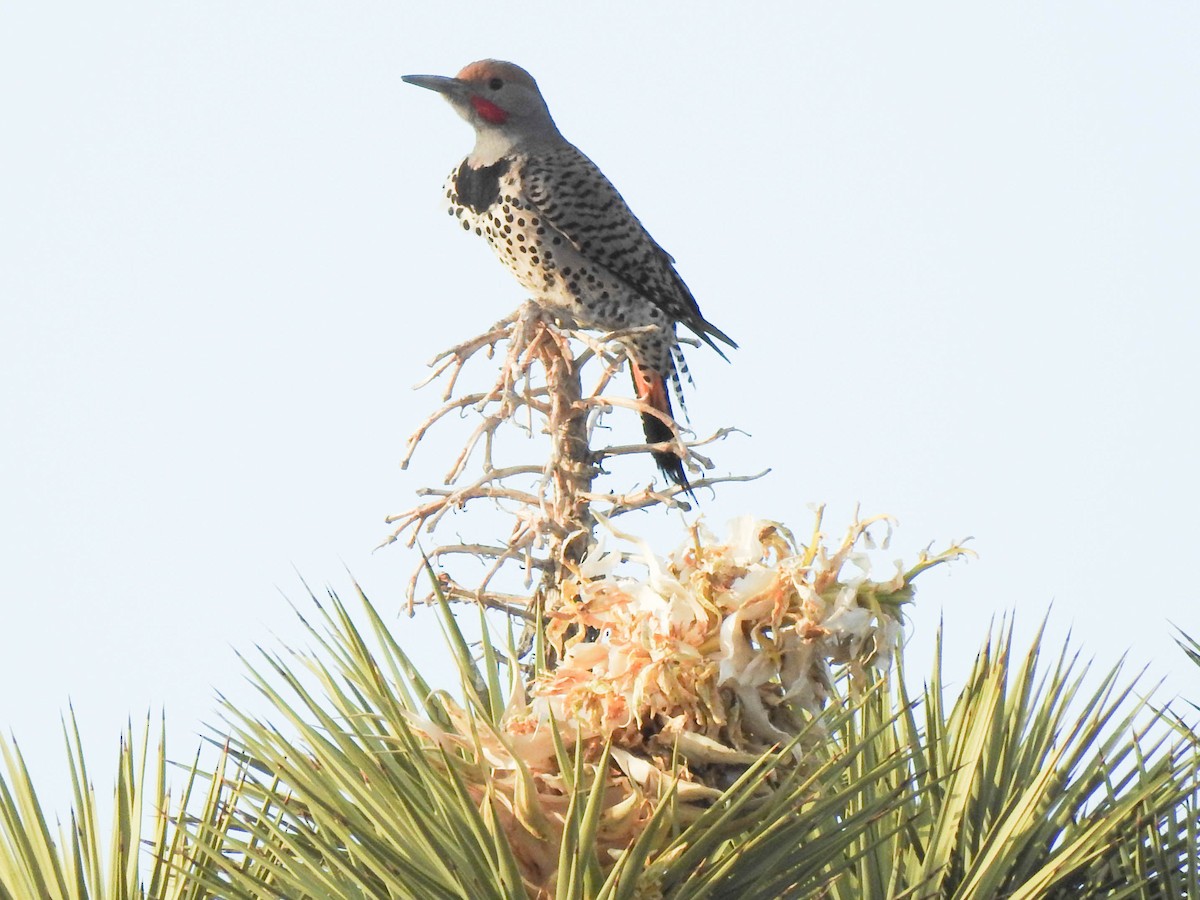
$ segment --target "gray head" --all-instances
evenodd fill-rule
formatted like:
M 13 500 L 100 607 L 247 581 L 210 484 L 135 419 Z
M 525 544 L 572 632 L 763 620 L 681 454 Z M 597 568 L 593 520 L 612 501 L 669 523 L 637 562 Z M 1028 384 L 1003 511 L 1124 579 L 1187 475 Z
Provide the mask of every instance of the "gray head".
M 495 60 L 482 60 L 467 65 L 454 77 L 423 75 L 402 76 L 404 81 L 440 93 L 476 131 L 476 146 L 470 157 L 472 163 L 487 165 L 506 155 L 541 145 L 561 143 L 563 139 L 552 119 L 535 81 L 524 69 L 512 63 Z

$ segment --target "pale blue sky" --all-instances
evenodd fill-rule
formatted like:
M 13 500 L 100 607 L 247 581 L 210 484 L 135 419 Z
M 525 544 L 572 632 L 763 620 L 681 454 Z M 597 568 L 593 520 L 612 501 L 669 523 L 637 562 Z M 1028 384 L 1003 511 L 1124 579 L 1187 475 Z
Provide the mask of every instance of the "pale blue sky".
M 217 690 L 251 701 L 233 653 L 300 633 L 280 592 L 301 599 L 298 576 L 350 593 L 347 567 L 384 609 L 397 609 L 412 554 L 371 550 L 440 462 L 398 471 L 405 438 L 435 399 L 410 390 L 433 351 L 491 323 L 523 298 L 483 244 L 449 225 L 438 209 L 442 177 L 470 146 L 470 131 L 437 97 L 399 82 L 405 72 L 451 73 L 477 57 L 511 58 L 535 73 L 563 132 L 603 167 L 680 267 L 707 317 L 742 344 L 728 366 L 706 351 L 688 355 L 698 386 L 688 404 L 699 431 L 735 423 L 753 434 L 718 451 L 722 468 L 776 473 L 703 504 L 714 526 L 746 511 L 808 529 L 810 503 L 827 501 L 837 531 L 854 508 L 897 515 L 902 554 L 972 533 L 980 561 L 925 576 L 912 620 L 911 666 L 923 670 L 938 617 L 945 617 L 952 673 L 964 670 L 993 617 L 1014 609 L 1027 632 L 1054 602 L 1053 625 L 1107 665 L 1124 651 L 1200 703 L 1200 681 L 1171 642 L 1169 621 L 1200 635 L 1197 595 L 1196 346 L 1200 328 L 1200 6 L 1191 3 L 829 4 L 606 4 L 589 14 L 506 4 L 209 2 L 9 3 L 0 10 L 0 506 L 0 727 L 17 734 L 41 782 L 65 787 L 57 716 L 72 697 L 104 792 L 121 723 L 165 703 L 175 756 L 189 757 Z M 443 649 L 429 618 L 397 620 L 407 648 L 436 674 Z M 637 527 L 665 551 L 678 540 L 678 522 L 646 519 Z

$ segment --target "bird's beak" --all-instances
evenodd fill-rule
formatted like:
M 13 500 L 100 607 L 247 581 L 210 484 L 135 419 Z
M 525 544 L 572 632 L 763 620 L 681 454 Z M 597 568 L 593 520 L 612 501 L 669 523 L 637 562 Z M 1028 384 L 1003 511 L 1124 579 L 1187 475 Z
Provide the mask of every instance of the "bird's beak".
M 461 95 L 465 88 L 465 84 L 458 79 L 444 76 L 428 75 L 406 75 L 401 77 L 404 82 L 449 96 Z

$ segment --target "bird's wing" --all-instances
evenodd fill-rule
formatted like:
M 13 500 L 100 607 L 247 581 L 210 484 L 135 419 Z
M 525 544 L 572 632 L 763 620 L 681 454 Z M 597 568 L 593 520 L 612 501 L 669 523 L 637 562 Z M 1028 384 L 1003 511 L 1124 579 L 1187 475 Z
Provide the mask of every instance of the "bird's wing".
M 601 266 L 663 310 L 672 320 L 683 324 L 720 352 L 710 335 L 736 347 L 734 342 L 704 319 L 692 294 L 674 268 L 672 257 L 655 242 L 615 188 L 595 165 L 572 145 L 555 152 L 528 157 L 522 162 L 519 176 L 525 196 L 546 224 L 558 231 L 578 252 L 594 264 Z

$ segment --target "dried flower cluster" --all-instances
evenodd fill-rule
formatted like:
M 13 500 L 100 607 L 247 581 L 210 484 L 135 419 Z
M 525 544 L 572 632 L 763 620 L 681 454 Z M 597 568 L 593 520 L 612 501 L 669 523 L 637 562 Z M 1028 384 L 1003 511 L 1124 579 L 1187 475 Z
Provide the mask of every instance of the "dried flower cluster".
M 811 541 L 804 547 L 779 523 L 744 517 L 733 522 L 727 539 L 720 541 L 698 524 L 687 543 L 665 560 L 658 559 L 644 544 L 607 526 L 610 536 L 637 549 L 629 555 L 596 543 L 563 589 L 564 607 L 551 615 L 545 637 L 557 652 L 557 663 L 514 691 L 500 730 L 482 736 L 460 712 L 457 737 L 424 723 L 431 736 L 474 754 L 476 765 L 467 780 L 476 797 L 490 796 L 532 884 L 551 874 L 556 861 L 545 848 L 557 846 L 571 792 L 555 748 L 578 747 L 593 775 L 607 779 L 600 843 L 615 850 L 627 845 L 646 823 L 661 792 L 673 785 L 683 821 L 705 807 L 768 747 L 790 744 L 829 704 L 839 666 L 855 673 L 888 667 L 901 630 L 901 607 L 913 598 L 912 579 L 923 570 L 970 553 L 958 543 L 937 554 L 922 553 L 916 564 L 877 581 L 871 578 L 869 529 L 876 524 L 891 534 L 892 521 L 882 516 L 855 521 L 835 549 L 824 545 L 819 512 Z M 600 774 L 595 767 L 607 744 L 616 767 Z M 629 556 L 646 570 L 643 578 L 620 573 Z M 804 747 L 795 745 L 796 763 L 803 763 Z
M 901 631 L 900 608 L 912 598 L 911 580 L 919 571 L 967 552 L 957 545 L 906 570 L 900 567 L 883 581 L 871 580 L 867 547 L 871 525 L 892 526 L 884 516 L 853 522 L 840 545 L 830 552 L 820 538 L 820 516 L 811 543 L 801 547 L 781 524 L 745 517 L 733 521 L 728 539 L 720 542 L 702 526 L 693 527 L 690 540 L 664 561 L 631 537 L 615 534 L 640 545 L 635 558 L 647 569 L 644 579 L 616 574 L 622 555 L 598 544 L 563 590 L 565 607 L 551 615 L 546 637 L 558 654 L 557 666 L 533 680 L 526 703 L 519 698 L 505 721 L 514 748 L 529 765 L 547 761 L 554 753 L 547 730 L 554 726 L 565 740 L 612 740 L 614 745 L 663 760 L 675 752 L 694 764 L 739 764 L 756 757 L 770 746 L 789 742 L 824 708 L 833 685 L 833 667 L 844 664 L 857 674 L 870 666 L 886 669 Z

